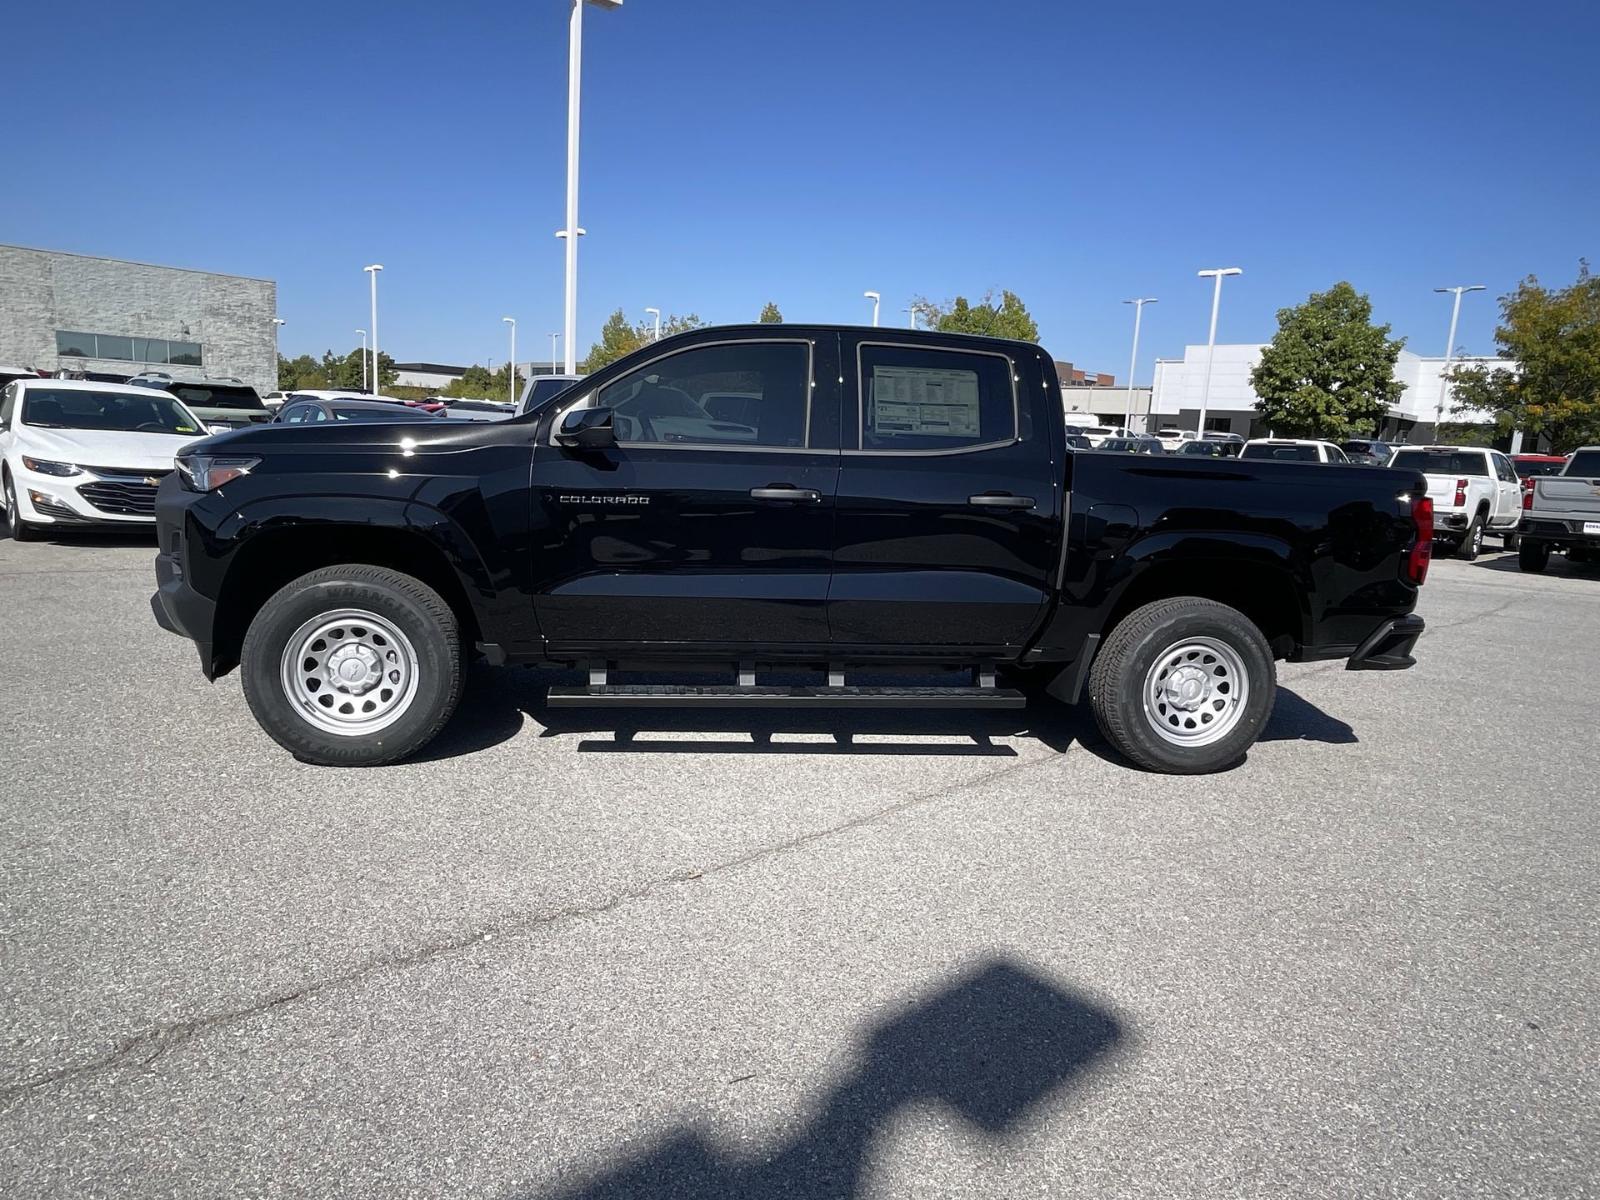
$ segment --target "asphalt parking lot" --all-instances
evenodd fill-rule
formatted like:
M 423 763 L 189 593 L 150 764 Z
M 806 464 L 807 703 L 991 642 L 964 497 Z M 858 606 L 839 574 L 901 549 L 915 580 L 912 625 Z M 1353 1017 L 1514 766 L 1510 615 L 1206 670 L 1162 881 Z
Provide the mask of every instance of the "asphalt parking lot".
M 1430 625 L 1412 672 L 1351 675 L 1335 664 L 1288 665 L 1270 732 L 1243 765 L 1221 776 L 1171 779 L 1128 770 L 1101 747 L 1087 716 L 1049 707 L 1016 716 L 648 716 L 638 725 L 544 711 L 539 674 L 479 668 L 463 711 L 421 762 L 344 773 L 296 764 L 256 729 L 234 678 L 206 685 L 187 642 L 157 630 L 148 613 L 153 548 L 145 541 L 0 544 L 0 1179 L 7 1196 L 310 1195 L 558 1197 L 1573 1196 L 1600 1194 L 1595 678 L 1600 674 L 1600 572 L 1523 576 L 1508 555 L 1436 563 L 1421 608 Z

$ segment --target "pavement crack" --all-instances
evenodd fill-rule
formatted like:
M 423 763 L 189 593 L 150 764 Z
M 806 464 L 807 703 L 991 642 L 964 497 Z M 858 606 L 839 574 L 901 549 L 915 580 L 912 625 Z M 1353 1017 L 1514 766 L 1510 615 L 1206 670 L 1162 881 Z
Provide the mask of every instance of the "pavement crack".
M 119 1040 L 111 1050 L 95 1058 L 51 1069 L 0 1086 L 0 1116 L 8 1113 L 36 1091 L 82 1077 L 128 1069 L 147 1070 L 163 1057 L 192 1040 L 211 1031 L 256 1017 L 339 988 L 358 984 L 374 974 L 418 967 L 498 938 L 603 916 L 665 889 L 703 881 L 778 858 L 876 824 L 966 790 L 983 787 L 1008 776 L 1056 762 L 1060 755 L 1054 755 L 1018 762 L 965 781 L 918 793 L 830 826 L 752 850 L 706 866 L 684 868 L 617 892 L 603 901 L 576 904 L 547 912 L 517 916 L 467 934 L 444 939 L 401 953 L 375 957 L 344 972 L 261 998 L 251 1003 L 185 1020 L 157 1024 Z

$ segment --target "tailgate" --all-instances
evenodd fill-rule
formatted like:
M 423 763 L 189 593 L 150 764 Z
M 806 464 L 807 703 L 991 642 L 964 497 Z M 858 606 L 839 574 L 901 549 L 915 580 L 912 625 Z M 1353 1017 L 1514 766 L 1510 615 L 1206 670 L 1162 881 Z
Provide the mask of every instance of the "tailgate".
M 1568 516 L 1593 520 L 1600 519 L 1600 479 L 1575 478 L 1562 476 L 1544 476 L 1535 478 L 1532 508 L 1540 513 L 1553 516 Z
M 1436 511 L 1442 508 L 1455 508 L 1456 483 L 1461 476 L 1449 475 L 1425 474 L 1428 496 L 1432 501 Z

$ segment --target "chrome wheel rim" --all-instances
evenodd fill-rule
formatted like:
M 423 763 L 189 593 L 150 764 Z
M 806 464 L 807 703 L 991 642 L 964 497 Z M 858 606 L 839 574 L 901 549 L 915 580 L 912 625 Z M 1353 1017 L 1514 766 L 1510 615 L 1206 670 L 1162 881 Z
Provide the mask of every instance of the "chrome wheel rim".
M 1189 637 L 1160 652 L 1146 675 L 1143 690 L 1144 713 L 1151 729 L 1164 740 L 1177 746 L 1196 747 L 1214 743 L 1230 734 L 1242 718 L 1249 696 L 1249 684 L 1244 662 L 1236 650 L 1224 642 L 1210 637 Z
M 417 655 L 410 641 L 391 621 L 367 610 L 343 609 L 317 615 L 300 626 L 287 640 L 281 660 L 281 679 L 285 694 L 298 716 L 322 731 L 345 737 L 365 736 L 384 729 L 404 715 L 416 697 L 420 671 Z

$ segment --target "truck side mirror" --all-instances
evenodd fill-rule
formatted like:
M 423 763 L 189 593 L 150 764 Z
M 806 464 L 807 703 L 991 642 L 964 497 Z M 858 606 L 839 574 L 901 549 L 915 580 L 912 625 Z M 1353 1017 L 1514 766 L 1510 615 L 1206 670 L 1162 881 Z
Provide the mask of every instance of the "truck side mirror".
M 580 449 L 600 449 L 614 447 L 617 443 L 614 428 L 613 410 L 609 408 L 579 408 L 570 410 L 561 417 L 555 437 L 557 444 Z

